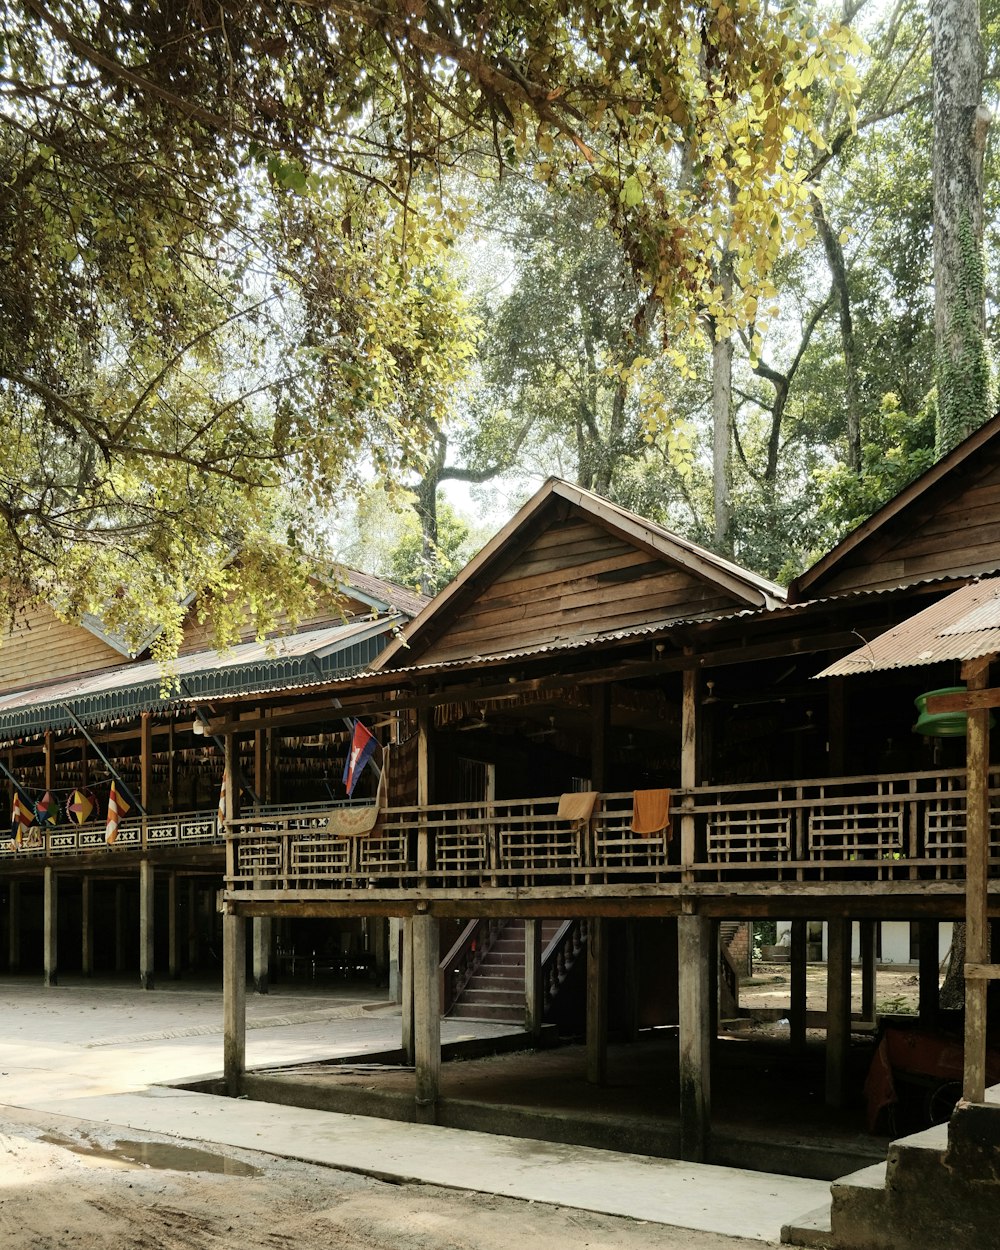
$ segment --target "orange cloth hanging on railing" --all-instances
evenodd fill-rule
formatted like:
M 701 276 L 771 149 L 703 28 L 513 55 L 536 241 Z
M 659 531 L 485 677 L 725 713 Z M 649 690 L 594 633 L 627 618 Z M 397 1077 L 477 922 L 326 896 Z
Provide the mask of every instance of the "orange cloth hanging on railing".
M 669 789 L 649 789 L 633 791 L 633 813 L 631 831 L 644 837 L 648 837 L 665 830 L 669 841 L 671 834 L 670 801 L 671 796 Z
M 581 827 L 591 819 L 598 796 L 598 792 L 568 792 L 561 795 L 557 812 L 557 819 L 570 821 Z

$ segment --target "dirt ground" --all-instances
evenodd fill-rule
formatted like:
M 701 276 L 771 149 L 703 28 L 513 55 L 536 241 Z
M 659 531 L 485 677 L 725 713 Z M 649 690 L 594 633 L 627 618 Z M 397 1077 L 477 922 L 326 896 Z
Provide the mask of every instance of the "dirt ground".
M 751 1015 L 755 1008 L 779 1008 L 788 1006 L 790 999 L 790 968 L 788 964 L 755 961 L 752 977 L 742 979 L 740 987 L 740 1007 Z M 876 972 L 875 1000 L 878 1014 L 916 1014 L 918 1007 L 918 979 L 916 970 L 911 967 L 880 967 Z M 816 963 L 807 965 L 807 1010 L 826 1010 L 826 964 Z M 861 971 L 856 967 L 852 974 L 852 1011 L 861 1011 Z
M 227 1151 L 225 1157 L 197 1143 L 188 1144 L 189 1156 L 176 1141 L 142 1134 L 122 1144 L 107 1127 L 0 1107 L 0 1245 L 5 1250 L 365 1250 L 557 1250 L 750 1250 L 764 1243 L 430 1186 L 394 1184 L 247 1151 Z

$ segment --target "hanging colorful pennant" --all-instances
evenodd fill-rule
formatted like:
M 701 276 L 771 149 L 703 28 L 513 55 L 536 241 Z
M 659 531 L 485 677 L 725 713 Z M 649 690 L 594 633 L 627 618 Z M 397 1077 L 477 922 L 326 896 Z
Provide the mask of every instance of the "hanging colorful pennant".
M 112 780 L 109 794 L 105 840 L 108 845 L 113 845 L 118 835 L 120 820 L 124 818 L 130 809 L 130 805 L 117 792 L 115 781 Z
M 11 848 L 18 851 L 23 843 L 25 835 L 34 818 L 29 806 L 21 800 L 20 796 L 16 791 L 13 800 L 11 822 Z
M 67 816 L 82 824 L 86 822 L 94 811 L 95 804 L 88 792 L 78 789 L 73 791 L 67 804 Z
M 45 795 L 34 804 L 35 817 L 39 825 L 43 827 L 56 825 L 58 817 L 57 804 L 50 792 L 46 791 Z
M 218 805 L 217 822 L 218 830 L 219 834 L 223 834 L 226 829 L 227 784 L 227 774 L 223 772 Z
M 352 738 L 344 769 L 343 780 L 348 796 L 352 796 L 357 780 L 374 751 L 377 741 L 374 736 L 359 720 L 355 720 Z

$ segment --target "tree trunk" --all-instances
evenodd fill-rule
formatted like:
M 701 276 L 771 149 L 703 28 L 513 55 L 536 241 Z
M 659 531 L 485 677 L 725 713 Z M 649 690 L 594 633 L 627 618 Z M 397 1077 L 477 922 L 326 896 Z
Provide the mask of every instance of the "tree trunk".
M 727 554 L 731 551 L 731 492 L 732 480 L 731 459 L 732 437 L 732 382 L 733 340 L 730 334 L 719 337 L 714 320 L 710 325 L 712 346 L 713 478 L 714 545 L 718 553 Z M 727 304 L 732 290 L 732 262 L 728 252 L 720 265 L 720 283 Z
M 964 922 L 956 922 L 953 927 L 952 943 L 947 970 L 939 994 L 939 1007 L 948 1010 L 961 1010 L 965 1005 L 965 990 L 964 967 L 966 955 L 966 927 Z
M 983 224 L 983 157 L 990 116 L 982 101 L 983 72 L 978 0 L 930 0 L 929 11 L 932 42 L 934 137 L 934 242 L 935 328 L 938 399 L 938 452 L 943 455 L 992 415 L 990 375 L 985 343 L 984 279 L 982 252 Z
M 846 464 L 852 471 L 859 471 L 861 466 L 860 406 L 856 347 L 846 265 L 840 240 L 828 221 L 821 202 L 817 200 L 814 214 L 824 247 L 834 291 L 838 302 L 839 322 L 845 374 L 846 432 Z

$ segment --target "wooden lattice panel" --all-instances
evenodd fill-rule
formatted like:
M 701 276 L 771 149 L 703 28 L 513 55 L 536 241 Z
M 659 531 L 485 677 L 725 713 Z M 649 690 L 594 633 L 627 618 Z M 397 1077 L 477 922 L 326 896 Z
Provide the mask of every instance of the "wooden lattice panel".
M 761 862 L 788 857 L 791 840 L 792 817 L 787 814 L 756 814 L 751 811 L 718 814 L 707 822 L 707 848 L 709 861 L 715 863 Z
M 310 878 L 317 880 L 345 879 L 352 875 L 352 858 L 353 839 L 309 834 L 296 834 L 289 837 L 289 875 L 294 879 Z
M 408 856 L 408 839 L 405 830 L 388 830 L 355 839 L 356 869 L 359 878 L 391 879 L 406 875 L 409 869 Z
M 280 839 L 276 835 L 242 836 L 234 845 L 234 876 L 246 879 L 248 884 L 252 884 L 255 879 L 264 878 L 273 879 L 281 876 L 282 863 Z
M 818 859 L 847 861 L 898 856 L 905 852 L 905 805 L 901 799 L 889 799 L 882 801 L 863 803 L 852 802 L 828 803 L 811 809 L 808 814 L 809 851 Z

